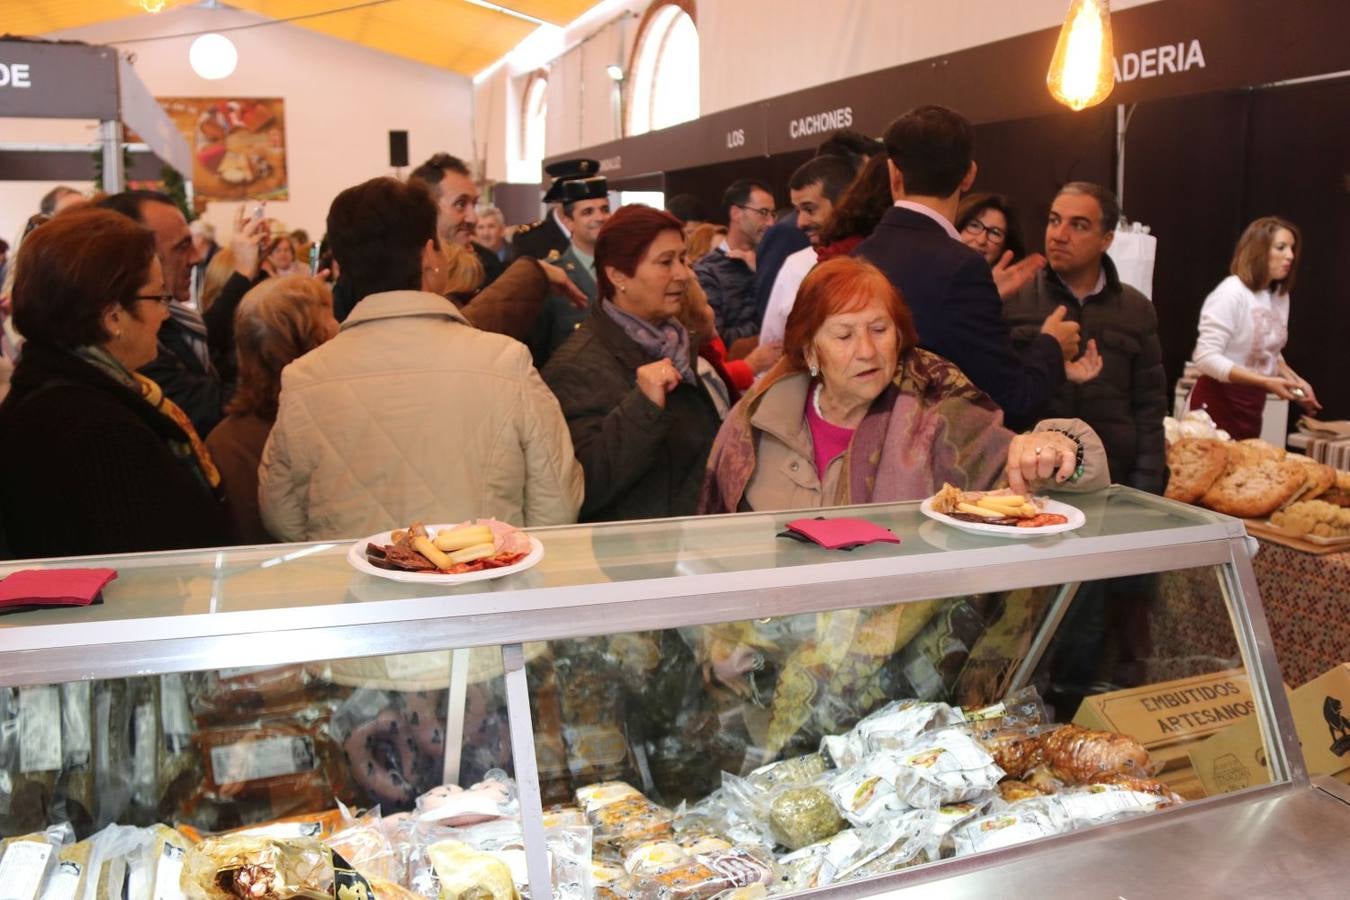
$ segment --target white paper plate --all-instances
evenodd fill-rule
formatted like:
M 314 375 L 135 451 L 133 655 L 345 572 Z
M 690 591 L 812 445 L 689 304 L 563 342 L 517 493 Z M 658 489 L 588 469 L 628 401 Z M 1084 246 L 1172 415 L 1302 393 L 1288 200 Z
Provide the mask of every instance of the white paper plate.
M 384 569 L 371 564 L 366 557 L 366 546 L 371 543 L 382 545 L 391 543 L 391 530 L 372 535 L 354 542 L 349 549 L 347 560 L 352 567 L 366 574 L 390 580 L 415 584 L 442 585 L 454 585 L 496 579 L 526 570 L 534 566 L 543 558 L 544 550 L 542 543 L 533 536 L 529 536 L 531 548 L 528 554 L 518 562 L 506 567 L 492 568 L 461 574 L 431 573 Z M 455 527 L 455 525 L 424 525 L 429 535 L 434 535 L 439 529 Z
M 1025 539 L 1055 535 L 1081 528 L 1087 521 L 1082 511 L 1065 503 L 1048 499 L 1043 502 L 1042 512 L 1063 515 L 1069 520 L 1062 524 L 1044 526 L 1032 528 L 1011 527 L 964 521 L 936 511 L 932 508 L 933 498 L 931 497 L 922 502 L 921 512 L 930 519 L 968 533 L 1010 539 Z

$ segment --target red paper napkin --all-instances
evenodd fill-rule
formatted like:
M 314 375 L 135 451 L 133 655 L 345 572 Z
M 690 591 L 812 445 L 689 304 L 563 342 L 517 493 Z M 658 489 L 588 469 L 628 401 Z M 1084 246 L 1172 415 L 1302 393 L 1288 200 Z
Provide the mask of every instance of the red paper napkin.
M 813 519 L 799 519 L 788 523 L 788 528 L 827 549 L 847 549 L 875 542 L 900 543 L 900 538 L 888 529 L 866 520 L 851 518 L 817 518 Z
M 108 568 L 90 568 L 86 569 L 47 569 L 18 571 L 0 581 L 0 611 L 8 611 L 12 609 L 55 606 L 87 606 L 96 601 L 104 587 L 118 576 L 116 570 Z

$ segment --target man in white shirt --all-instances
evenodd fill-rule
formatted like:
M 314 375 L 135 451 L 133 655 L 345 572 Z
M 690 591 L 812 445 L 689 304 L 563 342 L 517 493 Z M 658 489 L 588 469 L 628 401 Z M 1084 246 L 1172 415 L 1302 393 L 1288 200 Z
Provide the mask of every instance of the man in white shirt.
M 810 246 L 788 255 L 775 279 L 761 327 L 759 345 L 779 344 L 783 341 L 785 325 L 801 283 L 817 262 L 816 249 L 820 244 L 822 230 L 832 214 L 835 203 L 857 174 L 853 165 L 841 157 L 827 155 L 814 158 L 797 169 L 788 181 L 790 198 L 797 215 L 797 226 L 808 238 Z

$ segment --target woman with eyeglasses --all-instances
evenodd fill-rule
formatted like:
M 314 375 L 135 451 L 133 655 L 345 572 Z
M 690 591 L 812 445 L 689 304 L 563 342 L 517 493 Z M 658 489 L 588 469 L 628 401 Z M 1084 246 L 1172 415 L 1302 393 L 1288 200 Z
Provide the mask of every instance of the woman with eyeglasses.
M 137 552 L 230 544 L 231 532 L 219 494 L 220 476 L 186 415 L 154 383 L 135 371 L 156 357 L 158 333 L 171 301 L 151 231 L 113 211 L 90 208 L 69 211 L 41 226 L 24 240 L 17 261 L 12 304 L 15 323 L 27 340 L 0 413 L 0 519 L 8 556 L 19 558 Z
M 963 243 L 980 253 L 989 265 L 1000 295 L 1005 300 L 1013 294 L 1044 265 L 1044 257 L 1039 254 L 1027 255 L 1013 207 L 1004 195 L 992 193 L 975 193 L 964 198 L 958 210 L 955 226 Z

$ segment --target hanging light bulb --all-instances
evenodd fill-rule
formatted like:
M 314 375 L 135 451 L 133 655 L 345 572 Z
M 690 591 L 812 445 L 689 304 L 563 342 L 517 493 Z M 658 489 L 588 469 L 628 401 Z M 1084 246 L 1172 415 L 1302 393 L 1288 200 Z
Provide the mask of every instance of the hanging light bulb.
M 216 80 L 225 78 L 232 74 L 238 62 L 238 53 L 233 43 L 223 35 L 215 33 L 200 34 L 189 47 L 189 61 L 194 73 L 207 80 Z
M 162 11 L 166 7 L 167 0 L 140 0 L 140 5 L 143 10 L 151 14 L 156 14 Z
M 1047 88 L 1056 100 L 1076 111 L 1102 102 L 1111 92 L 1115 84 L 1113 44 L 1107 0 L 1073 0 L 1060 33 L 1047 76 Z

